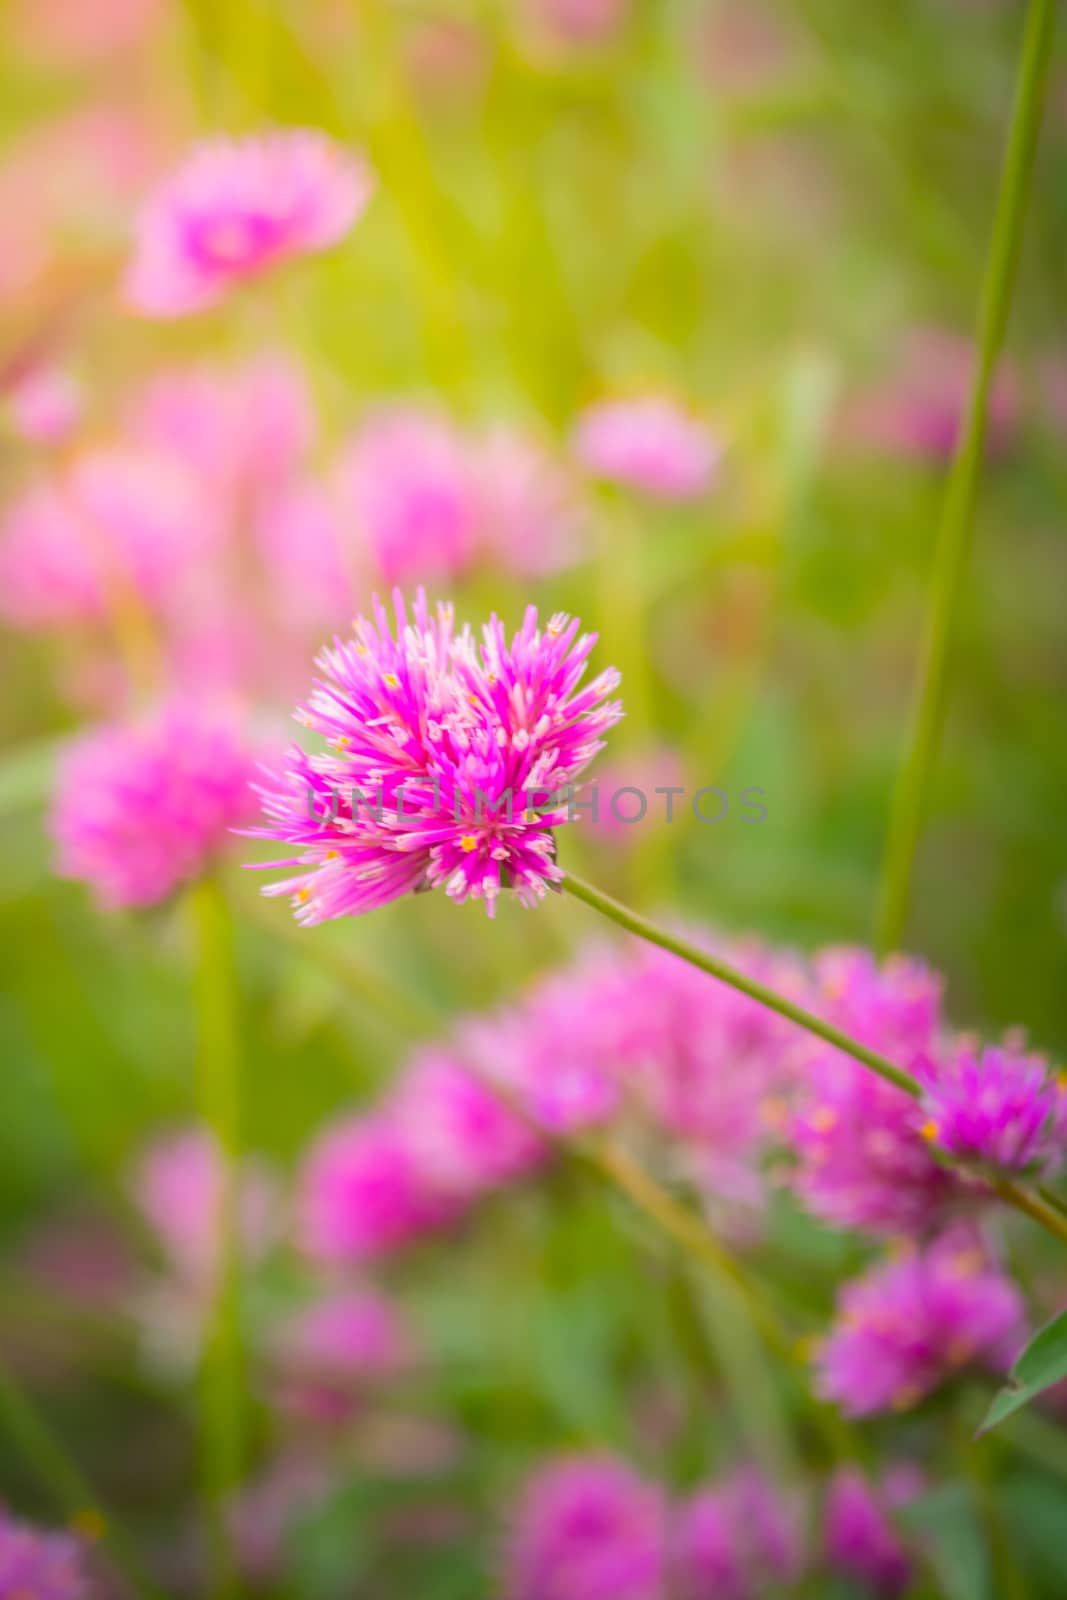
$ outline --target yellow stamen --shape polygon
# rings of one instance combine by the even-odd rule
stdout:
[[[383,680],[385,684],[394,689],[400,687],[400,681],[396,674],[388,673],[384,675]]]
[[[460,847],[466,853],[472,853],[477,847],[477,838],[473,835],[468,834],[462,837],[460,841]]]
[[[297,891],[295,899],[300,903],[305,903],[309,900],[311,892],[309,888],[303,887]]]
[[[829,1132],[834,1128],[838,1120],[836,1111],[828,1106],[823,1106],[816,1109],[811,1118],[812,1127],[819,1133]]]
[[[929,1142],[935,1141],[939,1136],[939,1126],[937,1122],[931,1119],[924,1123],[921,1129],[921,1136]]]

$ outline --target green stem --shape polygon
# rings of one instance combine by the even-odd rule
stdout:
[[[918,1100],[923,1091],[917,1080],[885,1058],[718,957],[684,939],[661,928],[597,888],[567,872],[560,887],[634,935],[679,957],[703,972],[727,984],[859,1061],[886,1081]],[[990,1186],[1003,1201],[1036,1222],[1061,1242],[1067,1244],[1067,1216],[1038,1194],[1031,1191],[1014,1179],[988,1179]]]
[[[956,614],[970,550],[986,430],[988,400],[996,361],[1004,336],[1017,268],[1055,22],[1056,0],[1031,0],[982,296],[978,336],[978,354],[964,427],[947,485],[937,538],[927,623],[908,751],[898,779],[893,799],[878,914],[878,944],[885,953],[898,948],[904,933],[915,861],[940,740],[946,700],[949,658]]]
[[[245,1406],[241,1309],[239,1218],[240,1106],[238,1026],[232,922],[228,904],[216,880],[206,877],[189,890],[189,902],[197,943],[196,993],[199,1021],[198,1088],[201,1113],[216,1140],[220,1163],[220,1190],[217,1221],[218,1266],[214,1300],[204,1334],[200,1389],[203,1481],[214,1562],[212,1593],[220,1600],[231,1600],[238,1590],[228,1516],[230,1502],[241,1481]]]
[[[861,1062],[885,1080],[915,1098],[921,1097],[921,1087],[915,1079],[887,1059],[846,1035],[830,1024],[754,979],[717,956],[681,937],[663,929],[588,883],[567,872],[561,885],[562,889],[617,923],[631,933],[677,956],[710,975],[738,990]]]
[[[125,1579],[131,1594],[142,1600],[149,1600],[155,1593],[111,1517],[104,1512],[96,1495],[4,1361],[0,1358],[0,1423],[14,1445],[32,1467],[39,1481],[52,1498],[58,1513],[68,1521],[73,1530],[86,1536],[103,1538],[115,1567]]]

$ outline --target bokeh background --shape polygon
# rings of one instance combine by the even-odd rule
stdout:
[[[628,715],[601,767],[725,792],[722,821],[567,833],[565,861],[635,904],[799,948],[872,941],[890,793],[904,748],[937,518],[959,415],[1024,8],[1007,0],[781,0],[470,0],[82,0],[11,0],[4,13],[0,105],[0,486],[7,520],[28,491],[102,446],[140,450],[148,384],[188,362],[233,372],[268,356],[304,386],[308,434],[294,478],[329,501],[351,588],[303,593],[299,545],[257,545],[219,615],[250,641],[228,684],[265,745],[285,737],[317,647],[388,583],[337,489],[347,451],[383,404],[428,413],[471,441],[503,426],[532,439],[566,484],[567,515],[518,517],[495,555],[402,568],[476,621],[495,608],[513,626],[527,603],[574,612],[602,636],[595,661],[621,667]],[[158,1248],[131,1198],[130,1175],[150,1140],[195,1118],[195,955],[185,902],[104,915],[82,884],[57,878],[47,818],[56,757],[67,737],[129,703],[108,642],[79,628],[29,626],[5,567],[0,857],[4,1098],[0,1129],[0,1341],[78,1458],[176,1587],[196,1590],[196,1400],[178,1307],[157,1304]],[[287,1596],[412,1595],[431,1600],[493,1592],[494,1542],[517,1476],[541,1453],[590,1440],[639,1454],[683,1482],[746,1442],[795,1462],[798,1449],[735,1315],[720,1305],[710,1354],[680,1273],[588,1175],[564,1166],[532,1187],[492,1202],[460,1238],[388,1270],[435,1359],[366,1425],[360,1461],[305,1518],[265,1590]],[[1067,473],[1067,44],[1059,40],[953,663],[951,701],[905,943],[945,974],[953,1019],[990,1034],[1018,1025],[1053,1056],[1067,1044],[1067,745],[1063,739]],[[244,1142],[285,1180],[326,1118],[375,1096],[422,1034],[514,995],[598,931],[586,909],[552,896],[533,914],[503,899],[497,920],[433,894],[309,933],[239,865],[270,852],[237,839],[224,875],[236,938]],[[316,126],[367,157],[378,179],[367,213],[335,250],[291,265],[206,315],[165,324],[129,315],[118,289],[141,197],[209,131],[250,132],[268,125]],[[595,400],[665,394],[699,418],[722,455],[708,490],[683,505],[593,482],[575,458],[575,421]],[[1050,1536],[1062,1493],[1041,1475],[1008,1509],[1027,1526],[1026,1593],[1063,1594],[1067,1572]],[[969,1514],[956,1503],[958,1547],[934,1593],[1005,1595]],[[805,1284],[788,1219],[775,1246],[792,1293],[818,1310],[851,1246],[829,1233],[804,1237],[825,1278]],[[269,1323],[299,1290],[302,1267],[280,1248],[250,1287],[250,1317]],[[0,1446],[0,1492],[29,1516],[51,1511],[34,1472]],[[66,423],[35,427],[27,380],[43,376],[70,405]],[[211,642],[194,627],[168,669],[196,690]],[[271,1419],[256,1412],[253,1449],[270,1457]],[[762,789],[766,818],[746,821],[739,800]]]

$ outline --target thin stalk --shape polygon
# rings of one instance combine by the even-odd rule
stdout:
[[[921,1087],[914,1078],[884,1057],[851,1038],[830,1024],[754,979],[717,956],[681,937],[661,928],[605,893],[568,872],[561,883],[561,888],[640,938],[665,950],[743,993],[863,1063],[878,1075],[914,1098],[921,1098]]]
[[[216,1139],[220,1164],[220,1187],[217,1222],[218,1260],[215,1296],[204,1335],[200,1387],[203,1486],[215,1569],[211,1592],[221,1600],[232,1600],[238,1591],[228,1513],[229,1503],[242,1477],[245,1396],[241,1304],[239,1217],[240,1109],[238,1022],[231,915],[225,898],[216,880],[205,877],[188,892],[197,946],[196,996],[199,1022],[198,1091],[201,1114]]]
[[[0,1358],[0,1424],[17,1450],[22,1454],[51,1498],[58,1512],[75,1531],[86,1537],[103,1539],[114,1565],[137,1600],[151,1600],[155,1593],[110,1515],[105,1512],[91,1487],[4,1361]]]
[[[597,888],[567,872],[560,887],[634,935],[681,958],[698,969],[736,989],[859,1061],[885,1080],[917,1100],[923,1093],[917,1080],[885,1058],[718,957],[684,939],[661,928]],[[1067,1244],[1067,1216],[1055,1206],[1014,1179],[986,1179],[994,1191],[1006,1203],[1031,1218],[1062,1243]]]
[[[937,537],[926,629],[908,750],[894,792],[880,896],[877,943],[884,953],[898,948],[904,933],[916,856],[938,752],[946,702],[949,659],[957,610],[970,550],[986,432],[988,399],[998,354],[1003,341],[1017,269],[1055,23],[1056,0],[1031,0],[981,299],[978,335],[978,354],[963,431],[948,480]]]

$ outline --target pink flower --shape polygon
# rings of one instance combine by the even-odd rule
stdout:
[[[622,716],[620,704],[604,700],[620,681],[611,671],[580,687],[595,638],[577,635],[578,622],[555,615],[542,632],[533,606],[509,644],[499,619],[491,618],[478,645],[469,629],[455,635],[451,607],[440,606],[432,618],[420,590],[410,621],[399,592],[395,597],[397,637],[377,600],[373,622],[358,618],[354,640],[324,651],[318,662],[324,674],[298,718],[328,741],[331,754],[308,756],[294,746],[278,792],[263,791],[269,823],[254,834],[305,848],[305,854],[271,864],[304,869],[265,892],[294,894],[299,919],[306,924],[368,911],[421,888],[443,887],[453,900],[482,899],[492,917],[501,888],[512,887],[523,905],[532,905],[563,875],[555,862],[553,829],[569,820],[566,792],[602,746],[602,736]]]
[[[51,812],[59,875],[88,882],[105,909],[153,905],[169,897],[177,888],[201,875],[230,842],[230,832],[248,817],[254,757],[231,718],[178,700],[158,711],[152,720],[100,727],[73,742],[60,764]]]
[[[352,1117],[331,1127],[314,1143],[301,1174],[298,1198],[298,1227],[302,1246],[309,1255],[322,1262],[336,1264],[366,1261],[385,1255],[451,1223],[463,1209],[457,1198],[441,1191],[423,1170],[408,1132],[384,1114]]]
[[[666,1581],[666,1545],[667,1513],[664,1497],[623,1462],[607,1455],[561,1457],[541,1469],[524,1487],[512,1516],[513,1526],[506,1554],[504,1592],[508,1600],[664,1600]]]
[[[972,1365],[1005,1371],[1023,1343],[1025,1328],[1023,1301],[1014,1283],[990,1263],[974,1236],[959,1231],[875,1267],[843,1288],[839,1296],[836,1322],[818,1355],[818,1389],[825,1399],[835,1401],[848,1416],[864,1416],[889,1409],[910,1410],[948,1378]]]
[[[9,620],[25,628],[48,627],[102,618],[123,590],[131,590],[140,602],[155,608],[169,598],[176,582],[195,562],[214,529],[212,508],[191,475],[169,457],[123,448],[97,449],[80,457],[62,477],[41,482],[25,491],[7,510],[0,547],[0,608]]]
[[[526,0],[526,7],[535,28],[555,42],[582,47],[596,46],[610,43],[623,27],[630,0]]]
[[[274,1364],[281,1382],[283,1404],[301,1413],[329,1422],[348,1417],[361,1399],[377,1391],[383,1382],[400,1377],[412,1367],[417,1357],[415,1339],[397,1305],[382,1293],[367,1288],[337,1292],[288,1317],[275,1338]]]
[[[398,408],[380,411],[366,421],[342,457],[338,473],[339,492],[368,547],[372,563],[388,584],[454,577],[466,570],[473,558],[478,531],[479,504],[468,445],[446,421],[430,413]]]
[[[827,1559],[834,1570],[859,1583],[872,1600],[896,1600],[908,1589],[912,1576],[912,1565],[879,1497],[858,1469],[844,1466],[834,1476],[829,1489],[825,1514]]]
[[[255,546],[262,559],[274,606],[290,626],[309,631],[321,631],[346,625],[352,616],[355,597],[353,573],[336,509],[328,494],[312,480],[301,480],[278,489],[265,504],[254,529]]]
[[[651,396],[627,400],[604,401],[587,409],[579,419],[575,434],[575,450],[580,463],[594,476],[634,488],[657,500],[682,501],[697,499],[709,489],[722,455],[722,446],[706,426],[666,396]]]
[[[36,1600],[90,1600],[91,1590],[84,1549],[77,1539],[65,1533],[41,1530],[0,1510],[0,1596],[14,1600],[24,1596]]]
[[[442,1192],[466,1199],[520,1176],[541,1162],[544,1152],[543,1144],[506,1102],[467,1068],[461,1055],[429,1047],[414,1056],[389,1096],[389,1113],[403,1124],[422,1170]]]
[[[84,69],[98,67],[112,57],[140,48],[158,27],[165,11],[163,0],[86,0],[72,7],[67,0],[20,0],[15,19],[15,32],[21,48],[35,60],[57,68]]]
[[[800,1576],[803,1554],[794,1507],[788,1506],[758,1473],[743,1469],[721,1484],[698,1490],[676,1514],[672,1536],[672,1593],[679,1600],[760,1600],[768,1594],[777,1594]]]
[[[125,295],[132,309],[143,315],[170,318],[196,312],[216,304],[235,286],[292,257],[323,251],[343,238],[365,208],[374,185],[367,165],[316,130],[278,130],[248,138],[210,141],[197,147],[184,165],[152,194],[139,219],[134,255],[126,278]]]
[[[1067,1149],[1067,1083],[1051,1075],[1044,1058],[1008,1048],[988,1047],[981,1051],[967,1042],[927,1064],[919,1076],[924,1085],[922,1134],[932,1145],[951,1156],[1002,1175],[1055,1171],[1062,1165]]]
[[[193,1127],[159,1137],[142,1155],[132,1174],[133,1199],[165,1251],[169,1268],[184,1287],[199,1295],[211,1295],[218,1269],[221,1232],[222,1170],[215,1138],[202,1129]],[[276,1184],[261,1162],[245,1161],[241,1172],[239,1205],[242,1248],[248,1262],[263,1258],[273,1237],[278,1206]]]
[[[655,826],[669,815],[674,816],[684,797],[677,795],[672,798],[656,791],[673,787],[680,790],[684,783],[682,764],[677,754],[664,745],[643,750],[631,757],[623,756],[612,762],[598,766],[590,782],[584,786],[583,799],[592,809],[583,812],[583,819],[601,843],[614,850],[637,843],[645,829]]]
[[[791,1182],[807,1207],[829,1222],[886,1236],[926,1231],[944,1222],[947,1210],[961,1198],[961,1181],[934,1160],[922,1130],[926,1118],[917,1101],[834,1048],[807,1041],[803,1053],[802,1086],[787,1135],[795,1162]],[[813,1008],[847,1033],[909,1071],[937,1049],[941,982],[922,965],[896,957],[880,967],[866,951],[830,950],[818,957]]]
[[[228,1508],[228,1520],[240,1573],[247,1583],[266,1587],[284,1575],[288,1540],[296,1523],[327,1498],[331,1486],[329,1472],[323,1462],[288,1454],[273,1462],[256,1478],[244,1486]]]
[[[504,568],[521,577],[540,577],[570,565],[584,553],[583,509],[577,486],[563,466],[535,436],[512,428],[499,427],[491,430],[477,448],[475,459],[481,535],[484,544]]]
[[[83,396],[81,386],[69,370],[58,365],[38,364],[19,374],[7,389],[7,410],[14,428],[23,440],[37,443],[56,444],[68,437],[79,423],[83,408]]]
[[[937,463],[949,459],[955,451],[966,408],[975,353],[968,340],[940,329],[918,328],[904,335],[881,383],[858,395],[850,404],[842,421],[847,436],[888,454]],[[1012,370],[1004,365],[996,375],[990,394],[987,424],[987,449],[1000,454],[1010,445],[1020,420],[1020,401],[1017,380]]]

